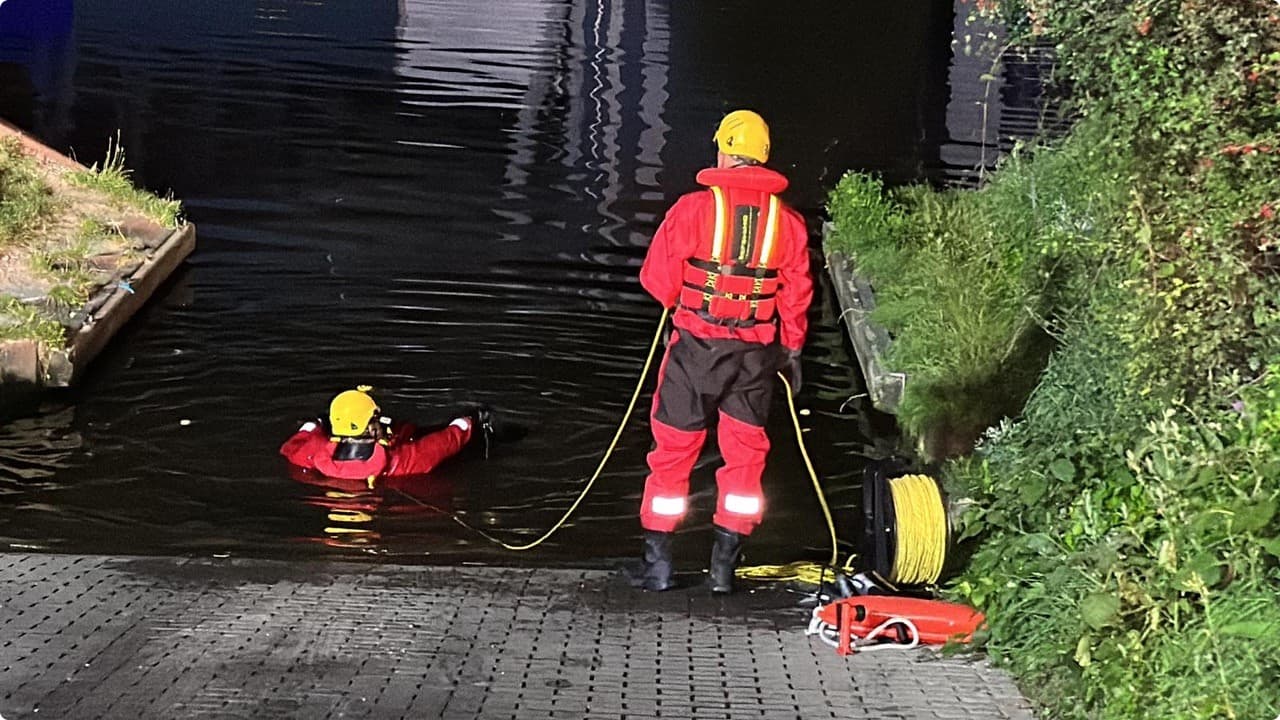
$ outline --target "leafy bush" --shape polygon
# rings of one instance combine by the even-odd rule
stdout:
[[[1083,378],[1097,378],[1100,361],[1110,371],[1103,380],[1123,377],[1123,353],[1101,356],[1095,352],[1123,345],[1100,333],[1093,338],[1073,337],[1055,359],[1027,409],[1036,415],[991,433],[980,454],[950,467],[952,490],[973,499],[963,529],[984,539],[951,593],[984,608],[992,622],[987,651],[1016,670],[1030,694],[1048,707],[1050,717],[1160,718],[1273,717],[1276,709],[1275,681],[1280,678],[1280,577],[1275,556],[1280,555],[1276,509],[1280,496],[1280,435],[1276,426],[1280,365],[1238,405],[1204,416],[1185,405],[1170,405],[1158,412],[1138,398],[1139,389],[1080,384]]]
[[[1280,336],[1280,9],[1267,0],[1146,0],[1006,0],[997,7],[1012,27],[1053,39],[1081,121],[1065,141],[1010,160],[981,191],[966,192],[889,191],[884,197],[896,217],[885,232],[841,234],[876,282],[882,320],[895,332],[894,362],[917,382],[954,394],[944,403],[922,387],[908,427],[950,415],[990,411],[957,381],[992,373],[1005,361],[994,338],[1017,339],[1018,324],[996,320],[1025,312],[1056,343],[1045,364],[1026,352],[1017,356],[1038,379],[1023,408],[987,431],[976,453],[943,468],[952,494],[966,508],[957,531],[974,550],[967,567],[947,591],[987,611],[989,653],[1015,670],[1027,691],[1051,718],[1274,718],[1280,712]],[[939,204],[968,207],[946,215],[955,228],[945,253],[926,243]],[[990,316],[980,324],[957,313],[920,312],[931,300]],[[841,219],[839,189],[831,198],[837,225],[857,226],[859,214]],[[975,298],[955,303],[962,281],[968,277]],[[966,344],[972,360],[959,362],[954,342]]]

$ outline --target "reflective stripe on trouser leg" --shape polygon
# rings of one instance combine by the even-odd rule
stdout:
[[[658,421],[651,421],[655,446],[647,457],[650,473],[646,479],[640,515],[642,526],[648,530],[667,532],[674,531],[684,516],[690,474],[702,447],[706,434],[705,430],[691,431],[679,430]]]
[[[725,464],[716,473],[719,498],[714,520],[716,525],[743,535],[749,535],[761,521],[764,503],[761,487],[761,480],[770,443],[764,428],[746,423],[722,412],[717,431],[717,439]]]

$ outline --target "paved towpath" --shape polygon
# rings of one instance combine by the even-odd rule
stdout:
[[[656,594],[636,593],[609,573],[593,570],[508,569],[254,560],[0,554],[0,715],[6,720],[116,718],[598,718],[602,719],[717,718],[1032,719],[1026,704],[1007,675],[971,658],[942,658],[931,651],[884,651],[843,658],[803,633],[808,613],[795,605],[798,596],[770,588],[721,599],[699,588]]]

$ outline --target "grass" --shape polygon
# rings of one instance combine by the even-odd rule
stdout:
[[[68,181],[75,185],[99,192],[112,199],[119,207],[135,209],[151,220],[167,228],[174,229],[180,222],[181,203],[171,197],[163,198],[133,185],[125,165],[124,151],[118,141],[109,144],[107,155],[100,167],[96,164],[86,170],[73,172],[68,175]]]
[[[102,167],[76,171],[38,163],[24,153],[16,137],[0,139],[0,340],[34,339],[53,347],[63,346],[66,323],[100,286],[111,281],[117,268],[143,252],[119,232],[120,222],[130,214],[140,214],[169,229],[180,225],[180,203],[170,198],[161,198],[132,186],[119,143],[112,143]]]
[[[875,318],[894,336],[887,360],[892,368],[909,376],[898,418],[907,431],[918,435],[933,427],[972,442],[988,426],[1020,409],[1045,363],[1062,316],[1073,311],[1072,267],[1098,260],[1101,252],[1095,229],[1109,221],[1124,202],[1124,190],[1116,182],[1124,156],[1096,152],[1096,142],[1107,130],[1083,128],[1080,137],[1060,145],[1037,148],[1034,164],[1026,151],[1014,155],[981,191],[950,190],[938,192],[924,186],[886,190],[876,178],[861,173],[844,177],[830,197],[835,230],[829,244],[850,256],[878,289]]]
[[[7,295],[0,294],[0,342],[20,340],[35,340],[47,346],[61,347],[65,341],[65,329],[61,323],[50,317],[38,307],[23,303],[17,298]]]
[[[49,222],[60,207],[50,187],[41,177],[32,161],[23,155],[20,144],[16,138],[4,138],[0,143],[0,253],[24,241],[33,232]]]

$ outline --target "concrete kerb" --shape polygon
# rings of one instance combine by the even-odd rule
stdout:
[[[186,224],[173,231],[154,253],[149,257],[127,279],[101,289],[100,293],[106,295],[105,300],[95,297],[85,307],[98,306],[97,310],[86,313],[83,323],[71,336],[64,351],[52,353],[48,366],[50,370],[48,387],[66,387],[79,379],[84,369],[101,351],[126,322],[146,303],[159,287],[193,251],[195,246],[195,226]]]
[[[0,408],[10,409],[19,402],[26,402],[45,388],[70,386],[81,377],[85,368],[129,319],[143,306],[170,275],[194,251],[196,232],[194,224],[186,223],[173,230],[137,216],[126,220],[132,232],[149,237],[164,237],[163,241],[147,244],[150,250],[146,257],[124,275],[101,287],[74,316],[80,318],[68,330],[67,345],[61,348],[49,348],[32,341],[0,342]],[[18,128],[0,120],[0,136],[16,137],[25,153],[42,162],[59,165],[72,170],[88,170],[85,166],[37,141]]]
[[[854,260],[840,252],[829,249],[829,237],[834,228],[830,222],[823,225],[823,243],[827,266],[841,310],[841,316],[865,379],[869,395],[875,408],[886,413],[895,414],[901,401],[907,377],[905,373],[888,371],[884,361],[891,339],[887,331],[869,318],[875,308],[874,292],[868,280],[857,273]]]
[[[0,419],[6,410],[30,404],[38,394],[41,387],[40,379],[45,375],[41,361],[39,343],[32,340],[19,340],[0,343]]]

